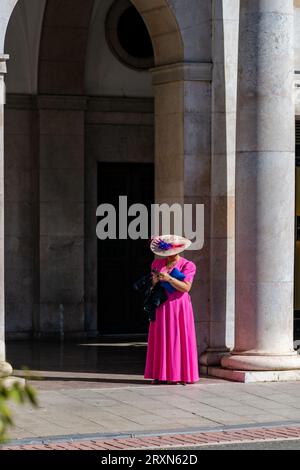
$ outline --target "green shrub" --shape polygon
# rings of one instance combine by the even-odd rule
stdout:
[[[0,443],[6,442],[7,438],[7,433],[8,429],[14,426],[14,423],[12,413],[9,407],[9,402],[12,401],[18,404],[22,404],[29,403],[34,406],[37,406],[37,402],[36,393],[33,387],[26,383],[25,386],[21,384],[16,381],[10,385],[5,385],[4,379],[0,379]]]

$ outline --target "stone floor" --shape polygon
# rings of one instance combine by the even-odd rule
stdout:
[[[129,342],[125,340],[104,339],[95,341],[58,343],[52,342],[8,342],[7,347],[7,358],[17,371],[16,375],[22,375],[20,368],[27,367],[38,380],[34,385],[38,389],[50,390],[64,388],[79,388],[120,387],[144,385],[143,371],[146,355],[146,342],[139,340]]]
[[[114,437],[124,434],[137,435],[141,433],[176,432],[200,431],[218,429],[230,426],[246,426],[266,424],[300,424],[300,382],[295,382],[248,384],[236,383],[202,377],[198,384],[185,386],[177,385],[152,385],[143,379],[143,371],[146,349],[146,344],[142,342],[115,342],[99,341],[94,343],[60,344],[50,343],[42,344],[14,343],[8,344],[8,359],[16,368],[15,375],[22,375],[21,366],[26,364],[35,376],[40,375],[42,379],[32,382],[38,391],[40,407],[34,410],[29,406],[18,407],[14,405],[16,427],[10,436],[14,439],[31,439],[54,436],[106,436]]]
[[[143,375],[146,356],[147,343],[143,341],[137,341],[115,340],[109,338],[101,340],[75,343],[35,342],[13,342],[7,344],[7,359],[13,365],[15,370],[14,375],[23,376],[22,368],[28,368],[35,380],[33,385],[39,390],[50,390],[88,388],[126,387],[145,386],[151,382],[144,379]],[[202,378],[200,383],[220,383],[219,379],[209,378]]]

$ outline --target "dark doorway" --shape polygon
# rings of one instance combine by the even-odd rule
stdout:
[[[119,228],[118,219],[119,196],[127,196],[128,207],[135,203],[142,203],[148,208],[149,220],[149,237],[150,235],[150,207],[154,200],[154,165],[146,163],[98,163],[98,205],[104,203],[112,204],[117,209],[117,239],[98,240],[98,330],[100,334],[137,334],[146,333],[148,329],[148,320],[142,308],[142,299],[133,289],[133,282],[149,271],[153,259],[148,240],[118,239]],[[133,219],[128,217],[128,222]]]

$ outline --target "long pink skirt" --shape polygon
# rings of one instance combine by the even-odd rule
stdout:
[[[169,297],[156,311],[156,321],[150,322],[148,338],[148,345],[144,377],[147,379],[157,379],[161,381],[168,381],[192,383],[199,381],[198,358],[194,319],[192,304],[189,293],[182,293],[177,291],[168,295]]]

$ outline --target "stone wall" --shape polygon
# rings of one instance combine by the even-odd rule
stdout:
[[[40,232],[39,247],[40,279],[40,321],[38,334],[42,335],[70,333],[82,335],[84,329],[84,211],[84,120],[85,98],[69,97],[54,97],[40,96],[38,100],[39,114],[39,192],[40,199],[39,210],[39,228]]]
[[[39,272],[37,247],[38,239],[38,152],[37,146],[38,118],[34,100],[29,97],[17,96],[8,97],[5,114],[6,119],[5,126],[5,258],[5,275],[6,289],[5,293],[6,311],[6,327],[8,338],[13,331],[19,337],[27,336],[34,329],[36,305],[38,301],[38,282]]]
[[[84,335],[86,331],[93,335],[97,330],[97,240],[95,235],[97,198],[97,162],[154,162],[154,116],[152,99],[96,98],[59,97],[10,95],[6,106],[5,141],[5,194],[6,312],[6,327],[8,338],[58,336],[63,333],[67,336]]]
[[[88,95],[95,96],[100,96],[153,97],[153,91],[151,81],[151,74],[147,71],[138,71],[126,66],[119,61],[111,51],[106,40],[105,33],[105,18],[114,0],[95,0],[93,12],[91,19],[86,55],[85,87],[85,91]]]

